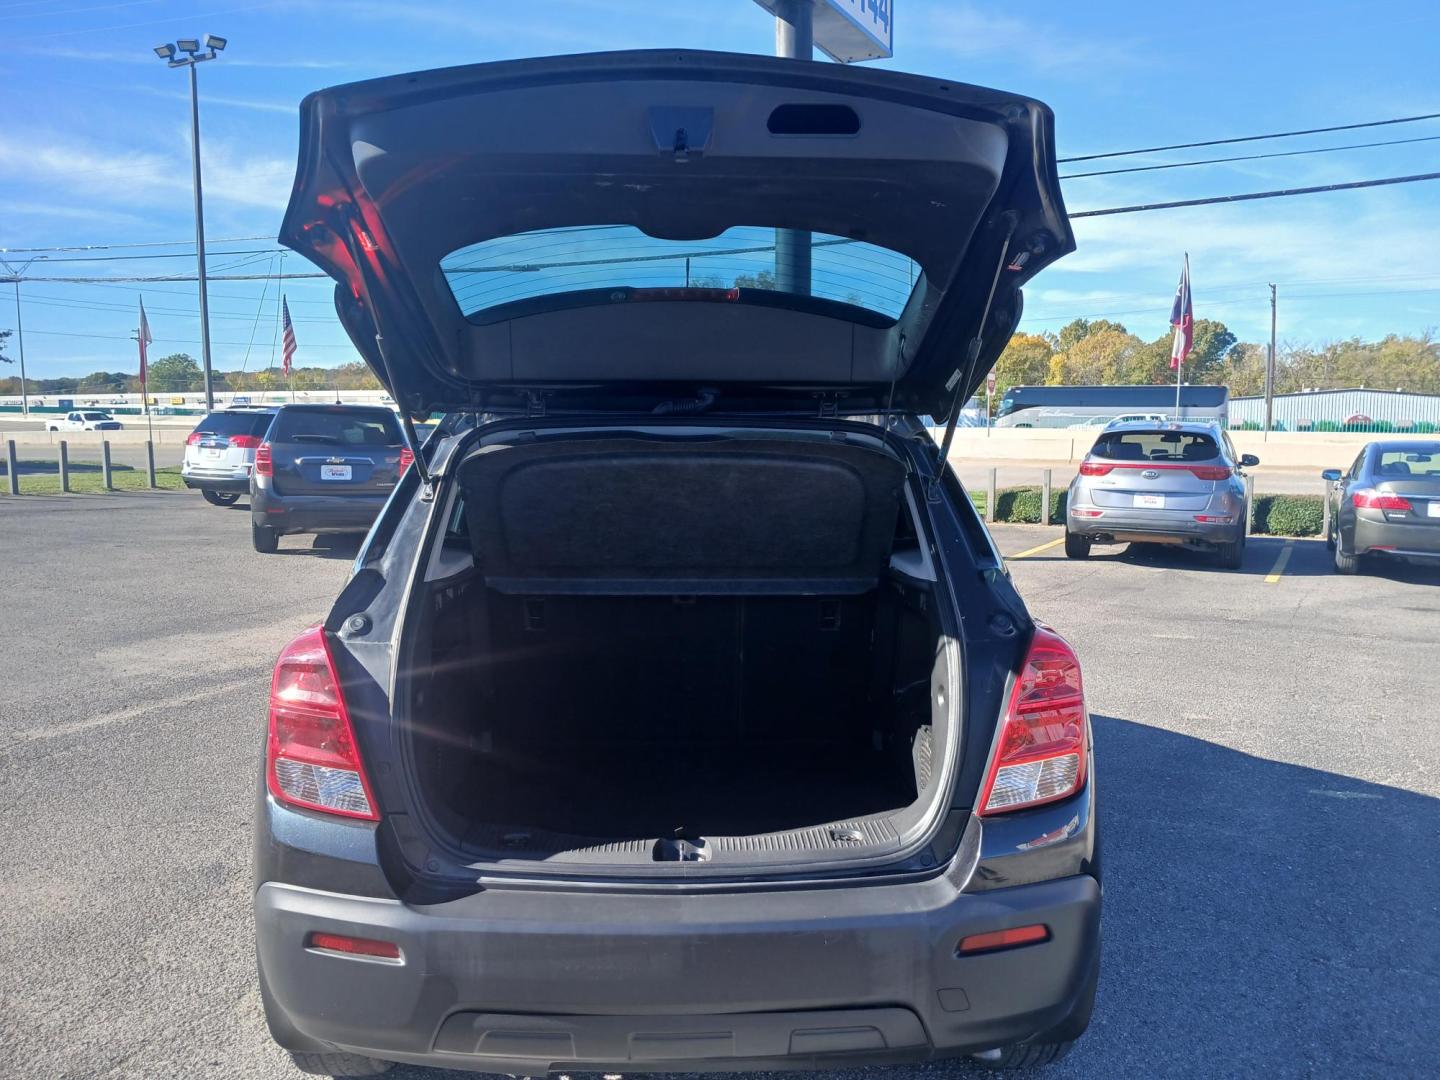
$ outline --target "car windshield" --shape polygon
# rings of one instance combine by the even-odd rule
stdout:
[[[207,416],[194,430],[198,433],[223,437],[246,434],[259,436],[264,433],[272,419],[272,413],[249,413],[217,412]]]
[[[702,240],[671,240],[650,236],[628,225],[544,229],[491,239],[458,250],[441,260],[441,270],[457,303],[467,316],[512,302],[587,290],[625,288],[760,289],[784,293],[775,275],[776,229],[741,225]],[[862,241],[819,233],[809,233],[812,266],[809,296],[854,305],[894,319],[903,310],[919,274],[918,264],[903,254]]]
[[[1383,477],[1416,477],[1440,479],[1440,445],[1421,445],[1379,451],[1375,468],[1377,475]]]
[[[1092,450],[1094,456],[1114,460],[1173,462],[1206,461],[1219,456],[1219,448],[1215,439],[1208,434],[1178,431],[1131,431],[1105,433],[1096,442]]]
[[[317,442],[349,446],[380,447],[396,446],[402,443],[400,427],[394,413],[380,410],[330,410],[289,409],[281,411],[269,436],[271,442]]]

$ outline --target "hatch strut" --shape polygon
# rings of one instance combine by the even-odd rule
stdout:
[[[1013,213],[1006,213],[1007,226],[992,280],[974,337],[968,345],[965,367],[956,369],[946,384],[946,389],[953,392],[943,439],[938,451],[928,497],[930,501],[938,501],[940,479],[946,466],[961,410],[962,373],[968,372],[978,361],[983,344],[983,336],[1001,275],[1008,262],[1008,252],[1017,224],[1017,216]]]
[[[376,347],[389,379],[396,402],[401,405],[400,416],[413,456],[413,465],[416,469],[426,493],[426,497],[433,497],[434,489],[434,480],[424,459],[423,452],[412,418],[404,403],[404,397],[396,378],[395,369],[390,360],[383,335],[378,332],[375,336]]]

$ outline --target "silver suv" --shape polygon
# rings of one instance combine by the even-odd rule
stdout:
[[[1137,421],[1114,424],[1099,436],[1069,487],[1065,544],[1068,558],[1086,558],[1093,543],[1143,542],[1185,545],[1213,550],[1224,568],[1239,569],[1243,562],[1246,527],[1245,493],[1242,469],[1260,463],[1254,455],[1237,455],[1226,433],[1213,423]]]
[[[219,410],[208,414],[188,436],[181,470],[182,478],[187,487],[200,490],[203,497],[213,505],[227,506],[236,502],[242,494],[248,493],[257,450],[276,412],[275,408],[248,407]]]

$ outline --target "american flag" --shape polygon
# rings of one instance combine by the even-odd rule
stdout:
[[[1172,307],[1171,323],[1175,330],[1170,364],[1171,370],[1179,370],[1192,348],[1194,339],[1193,311],[1189,270],[1187,253],[1185,257],[1180,280]]]
[[[143,389],[147,379],[148,370],[147,359],[147,348],[153,341],[143,305],[143,298],[140,302],[139,325],[136,336],[139,348],[139,379]]]
[[[297,344],[293,326],[288,308],[288,300],[282,297],[282,371],[287,377],[290,373],[292,368],[292,360],[297,348]]]

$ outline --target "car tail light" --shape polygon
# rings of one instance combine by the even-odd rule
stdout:
[[[1216,481],[1225,480],[1233,474],[1229,466],[1193,466],[1189,469],[1198,479]]]
[[[1088,739],[1088,722],[1079,663],[1070,645],[1054,631],[1042,626],[1037,628],[1004,716],[978,804],[981,815],[1000,813],[1051,802],[1072,795],[1084,785]]]
[[[261,442],[256,449],[254,469],[256,475],[265,476],[273,476],[273,467],[272,448],[268,442]]]
[[[317,625],[305,631],[286,646],[276,664],[272,680],[267,751],[267,780],[270,792],[280,801],[299,807],[368,820],[379,820],[323,629]]]
[[[1402,496],[1377,492],[1372,489],[1359,489],[1352,493],[1353,505],[1357,508],[1363,508],[1393,511],[1412,511],[1412,505],[1407,499]]]
[[[1113,465],[1100,464],[1083,460],[1079,468],[1079,474],[1083,476],[1104,476],[1109,474],[1114,469]]]
[[[401,450],[398,465],[398,473],[402,474],[413,464],[414,458],[414,454],[412,450],[406,447]]]
[[[1072,516],[1094,518],[1101,516],[1104,511],[1097,509],[1072,508],[1070,512]]]
[[[261,440],[258,436],[241,434],[230,437],[229,442],[230,446],[247,449],[253,449],[258,448],[261,444]]]
[[[196,445],[203,439],[203,434],[199,431],[194,431],[187,437],[186,444],[188,446]]]
[[[317,931],[309,934],[306,947],[380,959],[400,960],[400,948],[392,942]]]
[[[1048,927],[1043,924],[1032,924],[1026,926],[966,936],[960,942],[957,948],[958,954],[971,954],[995,951],[1049,940],[1050,934]]]

